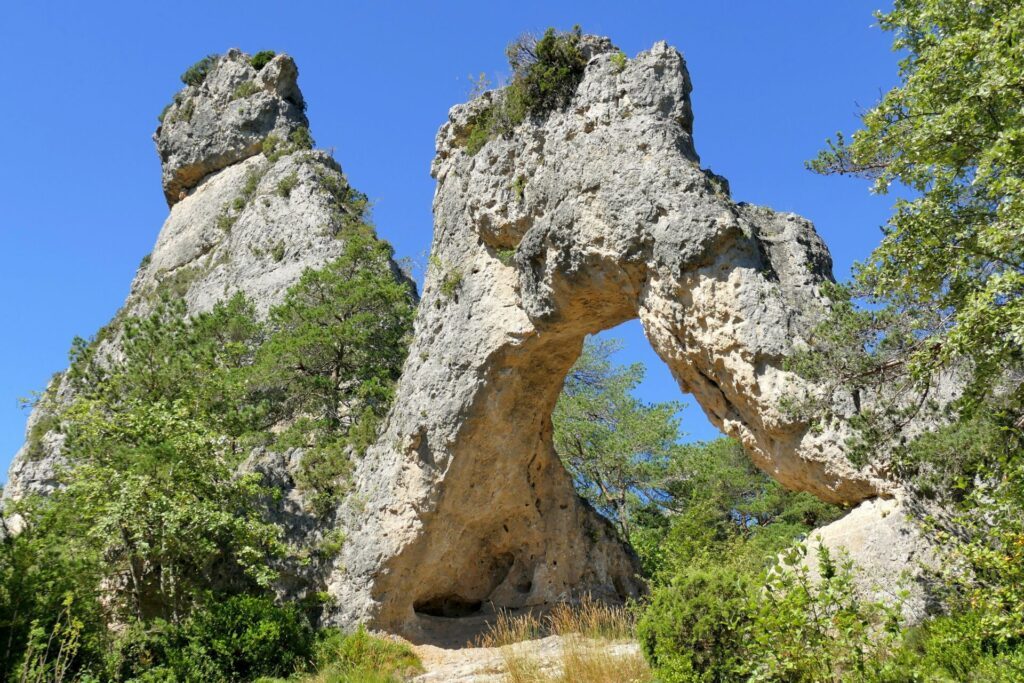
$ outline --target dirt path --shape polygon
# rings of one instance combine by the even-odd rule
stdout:
[[[430,645],[413,646],[424,666],[426,672],[410,679],[412,683],[498,683],[507,680],[507,658],[527,659],[541,672],[550,676],[557,676],[562,670],[566,636],[555,635],[540,639],[527,641],[503,648],[466,647],[455,649],[448,649]],[[639,644],[629,641],[601,642],[598,646],[607,656],[617,658],[639,657]]]

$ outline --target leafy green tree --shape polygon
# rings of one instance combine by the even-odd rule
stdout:
[[[738,442],[725,438],[706,443],[679,444],[679,403],[644,404],[632,394],[645,373],[642,365],[616,366],[610,356],[622,346],[618,340],[598,342],[587,340],[580,358],[568,374],[552,416],[555,448],[574,481],[577,491],[615,524],[622,538],[629,541],[637,551],[647,575],[666,583],[690,565],[713,566],[725,554],[757,571],[772,563],[779,552],[813,528],[839,517],[841,510],[805,494],[787,491],[754,466]]]
[[[595,342],[588,339],[581,356],[567,376],[562,393],[552,415],[555,448],[573,478],[578,492],[614,522],[623,538],[629,538],[632,516],[637,506],[664,497],[660,491],[679,432],[677,413],[682,408],[678,403],[644,404],[632,394],[642,380],[644,372],[641,363],[625,367],[614,367],[609,357],[621,346],[618,342]]]
[[[65,418],[69,425],[66,452],[75,465],[69,470],[65,486],[47,502],[50,528],[84,552],[91,548],[102,552],[104,577],[118,587],[115,603],[125,616],[137,619],[162,618],[177,622],[212,591],[245,589],[248,581],[266,589],[275,575],[267,563],[283,552],[279,528],[263,520],[262,497],[265,493],[258,474],[236,475],[238,460],[224,445],[220,436],[191,418],[183,401],[122,405],[115,413],[98,403],[83,398],[72,407]]]
[[[240,293],[209,311],[190,317],[182,299],[168,297],[157,299],[150,314],[122,320],[121,353],[116,362],[100,357],[100,343],[76,339],[72,347],[70,377],[77,394],[98,401],[114,411],[123,405],[181,401],[190,415],[210,429],[226,435],[240,448],[239,440],[266,430],[273,422],[268,398],[251,389],[251,369],[257,349],[266,341],[265,329],[256,319],[254,306]]]
[[[369,225],[346,226],[341,236],[345,243],[341,256],[321,269],[308,269],[280,303],[270,311],[271,334],[258,353],[253,384],[271,398],[273,421],[289,426],[276,440],[279,447],[300,446],[305,448],[296,480],[310,495],[315,510],[322,514],[329,512],[346,495],[352,455],[363,450],[376,438],[378,425],[392,403],[394,387],[405,361],[415,310],[415,298],[411,286],[393,269],[391,245],[377,239]]]
[[[351,229],[343,238],[346,244],[340,257],[319,270],[308,270],[288,292],[282,303],[270,311],[271,337],[260,350],[260,363],[267,381],[282,396],[284,415],[302,420],[303,431],[313,446],[317,438],[332,438],[353,431],[365,446],[373,437],[375,424],[386,413],[393,397],[393,389],[405,360],[415,304],[410,286],[397,277],[391,266],[392,247],[376,238],[369,229]]]
[[[894,48],[901,51],[900,83],[863,115],[863,127],[848,140],[840,136],[809,165],[816,171],[874,178],[873,190],[884,193],[894,182],[911,189],[911,198],[898,201],[879,245],[845,290],[837,292],[838,307],[817,338],[818,353],[808,354],[797,369],[814,377],[831,377],[839,387],[894,384],[920,389],[937,369],[955,365],[968,380],[966,397],[956,405],[955,421],[896,450],[892,467],[919,497],[936,501],[951,511],[933,529],[948,550],[953,569],[944,580],[950,616],[926,622],[899,655],[931,675],[957,678],[1002,666],[1020,670],[1024,635],[1020,547],[1024,546],[1024,486],[1024,385],[1020,381],[1024,356],[1024,70],[1024,12],[1018,0],[896,0],[891,11],[877,15],[882,28],[894,34]],[[904,406],[882,405],[873,418],[857,424],[869,444],[880,424],[905,421]]]
[[[1019,369],[1024,351],[1024,112],[1024,62],[1021,57],[1024,14],[1017,0],[897,0],[890,12],[877,14],[882,29],[894,33],[894,48],[904,53],[899,72],[901,82],[862,116],[863,127],[848,141],[840,135],[809,167],[818,172],[861,175],[873,178],[875,192],[886,192],[894,181],[914,191],[911,199],[900,199],[885,229],[881,244],[857,271],[851,294],[889,305],[879,330],[862,330],[852,336],[866,351],[873,351],[880,334],[889,336],[891,353],[876,358],[882,371],[905,363],[913,374],[927,375],[940,366],[966,360],[973,376],[972,393],[977,399],[1000,387],[1008,369]],[[1019,382],[1009,388],[1023,399]]]
[[[844,512],[839,507],[821,502],[808,494],[788,491],[754,466],[740,445],[731,439],[722,438],[711,442],[681,445],[675,452],[665,488],[666,502],[658,509],[647,509],[633,529],[630,540],[640,556],[646,572],[656,584],[670,583],[693,567],[715,568],[730,564],[755,573],[773,564],[782,551],[808,534],[816,527],[838,518]]]
[[[66,633],[69,626],[74,625],[74,651],[69,661],[65,654],[64,661],[73,669],[79,669],[86,663],[99,660],[108,643],[105,611],[98,600],[102,571],[102,557],[96,548],[79,548],[42,523],[29,526],[19,534],[0,540],[0,680],[16,680],[28,669],[48,669],[57,659],[65,638],[58,637],[62,630]],[[7,502],[6,511],[9,515],[13,508],[34,520],[40,520],[31,511],[38,501],[28,500],[16,505]],[[56,632],[58,638],[49,638]]]

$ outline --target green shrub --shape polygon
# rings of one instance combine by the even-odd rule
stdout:
[[[250,58],[250,65],[258,71],[268,64],[276,55],[275,51],[267,50],[258,52]]]
[[[745,669],[745,649],[746,632],[754,617],[751,607],[751,599],[755,589],[749,577],[732,569],[693,569],[681,574],[671,585],[658,589],[653,593],[651,603],[642,616],[637,627],[638,638],[645,654],[662,683],[679,683],[693,681],[723,681],[742,680],[740,675]]]
[[[483,109],[469,125],[463,143],[468,153],[474,155],[493,137],[510,134],[514,128],[529,116],[542,118],[550,112],[568,105],[584,75],[586,62],[579,47],[581,29],[577,26],[571,31],[561,33],[550,27],[539,40],[529,36],[524,36],[510,44],[506,50],[506,55],[513,72],[512,82],[497,94],[494,104]]]
[[[315,144],[308,127],[300,126],[291,132],[289,136],[289,140],[296,150],[305,150],[312,149]]]
[[[904,673],[913,672],[917,677],[909,680],[938,681],[1018,681],[1024,679],[1024,644],[1007,647],[997,645],[985,637],[986,626],[984,614],[974,609],[954,615],[935,617],[908,631],[901,648],[893,657],[889,670]]]
[[[175,112],[172,118],[172,122],[176,122],[181,121],[190,122],[195,110],[195,105],[193,99],[189,99],[179,106],[179,107]]]
[[[242,189],[242,197],[246,202],[254,195],[265,172],[259,169],[253,169],[247,174],[245,183]]]
[[[265,138],[262,144],[262,152],[269,160],[274,161],[282,155],[278,155],[278,150],[281,145],[281,138],[273,133]]]
[[[625,53],[621,50],[620,50],[612,54],[611,58],[611,62],[616,72],[621,73],[625,68],[628,62],[628,59]]]
[[[314,662],[321,677],[327,680],[356,681],[397,681],[410,674],[422,671],[422,666],[418,658],[408,645],[372,636],[361,625],[356,631],[347,634],[335,629],[328,629],[320,633],[314,649]]]
[[[232,95],[232,99],[240,99],[248,97],[260,91],[261,87],[256,82],[251,80],[247,80],[237,86],[234,90]]]
[[[183,73],[180,78],[185,85],[192,86],[197,86],[201,85],[218,60],[219,56],[215,54],[211,54],[196,62]]]
[[[298,183],[298,179],[297,174],[293,172],[280,180],[276,188],[277,194],[283,198],[288,198],[291,192]]]
[[[264,139],[262,150],[266,157],[272,162],[276,161],[282,157],[297,151],[312,149],[315,143],[307,127],[297,128],[289,134],[288,140],[284,141],[276,135],[270,135]]]
[[[35,460],[41,458],[45,455],[45,451],[43,443],[43,439],[50,431],[56,431],[60,429],[60,420],[57,415],[50,413],[43,413],[35,422],[29,432],[27,442],[28,444],[27,455],[30,460]]]
[[[527,180],[526,176],[522,175],[518,175],[513,182],[512,187],[514,193],[518,201],[522,201],[524,197]]]
[[[584,74],[586,61],[579,47],[581,31],[578,25],[572,31],[560,33],[553,28],[548,28],[540,40],[535,40],[528,36],[513,42],[505,51],[513,71],[513,81],[509,89],[521,94],[521,104],[527,113],[538,116],[565,106],[571,101]]]
[[[449,266],[440,259],[434,256],[429,256],[429,265],[439,271],[441,275],[441,280],[439,286],[440,293],[446,298],[452,298],[456,293],[460,287],[463,281],[463,274],[459,269]]]
[[[225,232],[230,232],[237,220],[237,216],[231,213],[227,204],[216,218],[216,223],[217,227]]]
[[[323,445],[307,449],[304,453],[296,477],[296,483],[310,496],[313,509],[319,514],[325,514],[342,501],[345,495],[351,488],[352,464],[344,441],[339,440]]]
[[[767,574],[763,589],[756,595],[755,616],[750,627],[746,647],[750,670],[756,680],[841,681],[854,680],[877,681],[890,651],[900,636],[899,609],[863,599],[854,586],[854,567],[848,559],[834,558],[825,545],[819,546],[817,576],[802,563],[806,550],[799,544],[783,555],[780,566]]]
[[[105,671],[110,680],[119,681],[131,681],[141,679],[153,681],[165,680],[170,681],[174,680],[174,671],[167,665],[170,653],[178,646],[175,627],[163,620],[157,619],[149,623],[133,622],[127,626],[114,642],[106,657]]]
[[[167,655],[170,667],[184,680],[231,681],[248,681],[260,676],[288,676],[311,655],[314,640],[312,630],[303,615],[293,605],[277,606],[268,598],[240,595],[213,601],[204,609],[196,612],[174,633],[175,647]]]
[[[278,262],[282,261],[285,255],[286,251],[286,246],[284,241],[278,241],[273,247],[271,251],[271,255],[274,261]]]
[[[1013,433],[1005,419],[1000,420],[998,410],[985,410],[920,436],[894,454],[893,466],[901,481],[910,482],[920,496],[931,499],[935,498],[948,502],[963,502],[973,490],[976,483],[987,478],[989,464],[1009,459],[1021,446],[1009,437]]]

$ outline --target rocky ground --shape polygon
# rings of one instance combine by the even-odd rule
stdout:
[[[527,660],[532,675],[539,673],[543,680],[553,679],[558,680],[564,673],[564,663],[567,650],[577,646],[578,642],[571,642],[576,636],[555,635],[502,647],[468,647],[448,649],[430,645],[422,645],[413,647],[424,665],[425,672],[410,679],[416,683],[493,683],[518,679],[510,675],[510,667],[517,672],[523,669],[523,661]],[[586,646],[600,650],[606,657],[631,661],[641,657],[638,643],[631,641],[601,641],[587,640]]]

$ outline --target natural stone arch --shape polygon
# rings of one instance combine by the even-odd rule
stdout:
[[[796,216],[732,202],[725,180],[701,169],[693,146],[688,76],[681,54],[661,42],[619,69],[607,40],[586,38],[591,62],[569,108],[521,125],[510,139],[493,139],[474,156],[461,147],[473,118],[497,96],[493,92],[452,110],[437,139],[434,243],[414,341],[384,434],[358,467],[356,502],[344,511],[350,539],[329,584],[339,607],[333,618],[344,623],[361,620],[417,638],[425,615],[457,616],[486,603],[504,607],[544,605],[584,591],[623,597],[639,590],[633,556],[615,538],[610,526],[578,498],[552,447],[550,416],[567,371],[579,355],[584,337],[639,316],[648,338],[684,390],[692,393],[715,425],[743,442],[755,463],[786,486],[806,490],[826,500],[852,503],[887,492],[887,483],[869,471],[858,471],[844,458],[840,426],[812,430],[779,407],[786,394],[808,390],[782,363],[818,320],[824,304],[818,285],[831,277],[831,258],[810,223]]]

